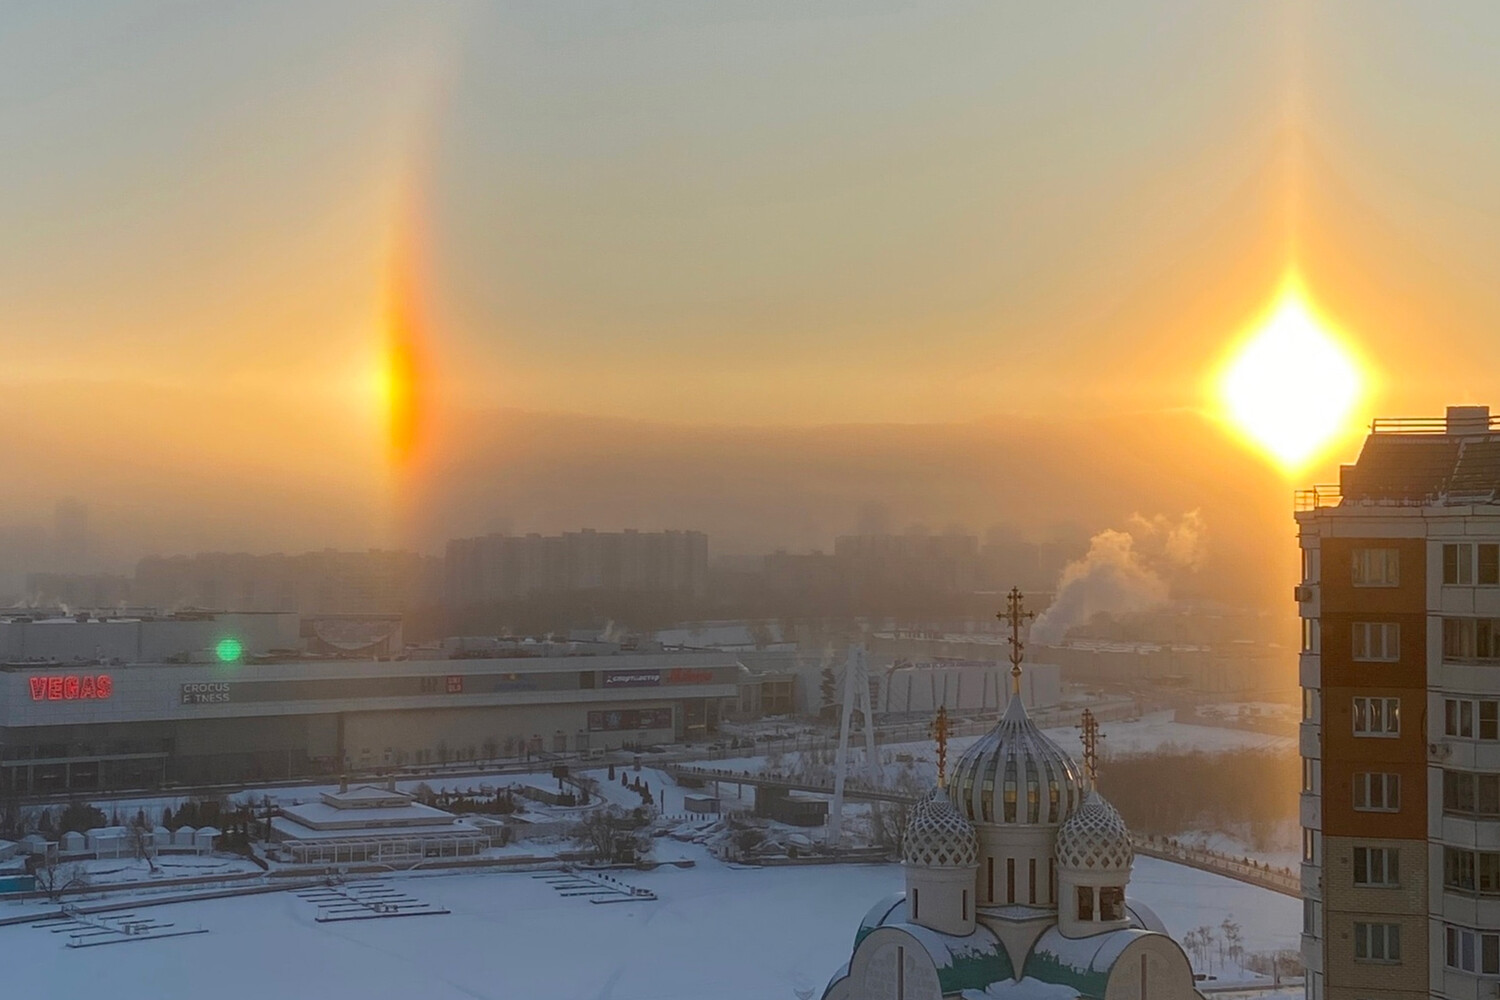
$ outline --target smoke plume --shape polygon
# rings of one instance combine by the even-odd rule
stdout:
[[[1166,575],[1181,570],[1195,571],[1201,568],[1205,557],[1205,530],[1201,514],[1195,509],[1175,521],[1161,515],[1149,519],[1137,514],[1130,517],[1127,530],[1107,529],[1093,536],[1086,557],[1069,564],[1062,572],[1053,604],[1032,624],[1030,641],[1044,646],[1061,643],[1068,630],[1100,613],[1123,614],[1146,611],[1166,603],[1170,594]]]

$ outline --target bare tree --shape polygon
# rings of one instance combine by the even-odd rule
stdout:
[[[154,872],[158,871],[156,860],[156,848],[152,831],[144,822],[138,821],[127,827],[127,839],[134,858],[147,861],[150,871]]]
[[[54,854],[48,853],[40,856],[33,870],[38,890],[44,893],[52,902],[59,902],[65,893],[73,889],[85,887],[91,882],[87,869],[80,863],[74,862],[63,864],[59,863]]]

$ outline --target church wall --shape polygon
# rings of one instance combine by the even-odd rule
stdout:
[[[975,824],[980,848],[979,866],[975,876],[980,906],[1026,905],[1055,906],[1050,874],[1055,857],[1056,826],[1000,825]],[[1014,894],[1009,893],[1008,860],[1014,861]],[[1034,862],[1035,880],[1033,896],[1032,862]]]
[[[1136,940],[1123,951],[1110,970],[1104,1000],[1198,1000],[1191,966],[1181,948],[1171,938],[1154,934]]]

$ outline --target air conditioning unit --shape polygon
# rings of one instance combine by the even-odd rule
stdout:
[[[1294,600],[1300,603],[1311,601],[1314,596],[1314,588],[1310,585],[1298,585],[1294,587]]]

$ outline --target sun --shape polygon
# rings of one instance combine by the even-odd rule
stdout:
[[[1288,280],[1271,309],[1232,353],[1217,380],[1217,393],[1225,418],[1238,434],[1263,452],[1286,473],[1298,472],[1350,428],[1351,418],[1366,389],[1367,378],[1355,352],[1344,343],[1334,329],[1315,312],[1295,280]]]

